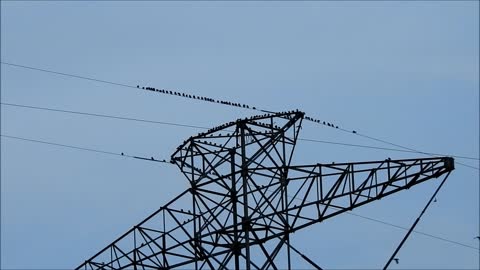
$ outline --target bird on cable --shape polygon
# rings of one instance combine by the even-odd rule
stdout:
[[[152,158],[151,156],[151,160],[154,160],[153,156]]]
[[[138,88],[140,88],[138,84],[137,87]]]
[[[356,134],[357,133],[354,129],[352,132],[352,133]]]
[[[437,202],[437,199],[435,197],[434,202]]]
[[[396,264],[399,264],[399,259],[397,258],[392,259],[394,260]]]
[[[123,156],[124,154],[122,151],[121,155]]]

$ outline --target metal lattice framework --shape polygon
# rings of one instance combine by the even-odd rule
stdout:
[[[183,143],[172,156],[172,162],[178,166],[190,183],[190,188],[179,195],[81,265],[76,269],[168,269],[172,268],[193,269],[241,269],[292,268],[296,260],[304,260],[314,267],[320,269],[318,265],[291,245],[289,240],[292,233],[365,204],[429,180],[448,175],[454,168],[453,159],[448,157],[327,164],[319,164],[299,166],[290,165],[304,115],[303,111],[292,111],[283,113],[261,115],[228,123],[192,137]]]

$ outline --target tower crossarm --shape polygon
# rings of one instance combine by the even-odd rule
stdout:
[[[264,242],[288,233],[292,233],[345,212],[406,189],[429,180],[445,176],[454,169],[454,159],[449,157],[438,157],[432,158],[393,160],[389,159],[381,161],[329,164],[320,164],[301,166],[290,166],[283,168],[284,180],[280,176],[278,181],[272,181],[267,185],[252,187],[249,195],[259,198],[256,205],[250,208],[251,216],[244,221],[243,227],[247,227],[258,232],[265,231],[265,235],[259,238],[258,242]],[[283,200],[284,208],[268,210],[268,208],[275,205],[271,203],[276,199]],[[274,168],[263,168],[251,171],[249,175],[260,174],[262,170],[270,170]],[[271,228],[278,224],[279,229],[274,233]],[[282,230],[280,224],[286,224]]]

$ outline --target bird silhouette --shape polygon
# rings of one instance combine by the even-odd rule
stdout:
[[[121,155],[123,156],[124,154],[122,151]]]
[[[473,239],[477,239],[480,240],[480,236],[478,236]]]
[[[394,258],[395,263],[398,264],[399,264],[399,259],[398,258]]]
[[[437,199],[435,197],[434,202],[437,202]]]
[[[151,156],[151,160],[154,160],[153,156],[152,158]]]

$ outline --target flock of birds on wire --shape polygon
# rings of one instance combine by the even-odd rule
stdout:
[[[162,89],[151,87],[140,87],[140,85],[137,85],[137,88],[140,89],[171,95],[198,100],[215,103],[242,108],[261,111],[266,112],[266,111],[256,108],[258,107],[247,105],[249,104],[243,104],[234,102],[221,100],[208,97],[198,96],[193,95],[180,92]],[[320,124],[326,125],[326,126],[338,129],[338,126],[328,122],[319,120],[309,116],[305,116],[305,120],[306,120]],[[356,131],[352,131],[352,133],[356,133]]]

